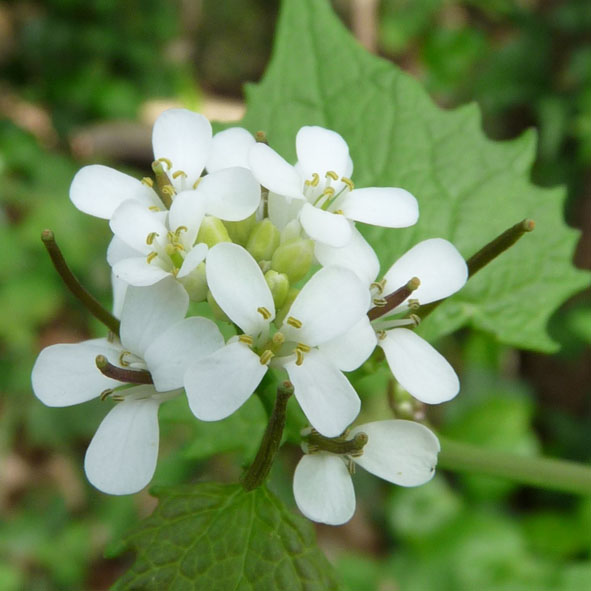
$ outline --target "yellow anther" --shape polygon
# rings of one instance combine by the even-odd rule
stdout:
[[[332,197],[335,193],[335,192],[334,188],[330,187],[326,187],[328,188],[325,188],[322,194],[328,196]]]
[[[328,177],[329,177],[335,181],[338,180],[338,176],[336,172],[332,171],[327,171],[325,176]]]
[[[124,367],[129,367],[130,364],[125,360],[125,356],[129,353],[125,351],[124,351],[120,354],[119,359],[119,363]]]
[[[295,352],[296,354],[296,364],[297,366],[301,366],[303,364],[304,358],[304,354],[301,350],[296,348]]]
[[[342,209],[338,209],[331,213],[333,213],[339,215],[344,215],[344,211]]]
[[[286,321],[287,323],[295,328],[301,328],[302,324],[303,323],[299,320],[291,316],[289,316]]]
[[[172,178],[175,179],[181,176],[187,178],[187,174],[183,171],[181,170],[177,170],[179,171],[175,171],[172,175]]]
[[[147,208],[151,211],[158,212],[162,210],[157,206],[154,205]]]
[[[273,352],[269,350],[265,350],[260,356],[260,364],[262,365],[266,365],[271,359],[274,355],[274,353]]]
[[[157,159],[157,162],[160,162],[166,164],[169,170],[172,169],[172,163],[170,159],[162,157],[162,158]]]
[[[175,190],[173,186],[169,184],[162,186],[161,191],[162,193],[171,197],[175,195],[176,194]]]
[[[298,343],[296,347],[296,350],[300,350],[301,352],[306,353],[310,352],[311,348],[311,347],[303,343]]]
[[[178,236],[183,232],[187,232],[188,230],[189,229],[185,226],[178,226],[174,233],[176,237],[180,237]]]
[[[184,253],[185,249],[184,247],[181,243],[177,242],[174,242],[172,245],[175,250],[178,251],[183,251]]]
[[[143,177],[141,180],[141,182],[145,185],[149,187],[153,187],[154,183],[153,179],[152,179],[149,177]]]
[[[379,280],[381,281],[371,283],[370,288],[371,289],[375,289],[377,290],[379,294],[383,293],[386,283],[386,279]]]
[[[378,340],[383,340],[385,339],[387,335],[385,330],[380,330],[376,332],[376,337],[377,335]]]
[[[106,389],[100,393],[100,400],[102,401],[106,400],[107,397],[111,395],[114,391],[113,389]]]
[[[351,192],[354,188],[354,184],[352,180],[346,177],[341,177],[341,179],[340,179],[343,183],[347,185],[348,188]]]
[[[419,300],[415,298],[412,298],[407,301],[408,305],[411,310],[418,310],[420,306]]]
[[[382,307],[387,305],[388,302],[386,298],[374,298],[373,301],[374,306],[378,307]]]
[[[250,346],[252,346],[254,342],[253,338],[251,336],[244,334],[243,334],[238,337],[240,342],[242,342]]]
[[[421,322],[421,317],[415,314],[410,314],[409,319],[412,320],[412,321],[415,326],[418,326]]]
[[[201,177],[197,179],[193,185],[193,189],[197,189],[198,186],[202,179],[202,177]]]
[[[148,263],[151,263],[152,260],[158,256],[157,252],[152,252],[147,255],[146,259]]]
[[[265,307],[261,307],[263,306],[257,308],[257,312],[261,314],[264,319],[267,320],[271,318],[271,314],[269,310]]]
[[[320,179],[318,173],[313,173],[311,181],[308,183],[312,186],[316,187],[319,183]]]
[[[148,234],[146,240],[146,244],[151,245],[153,244],[154,240],[159,234],[156,232],[152,232]]]
[[[272,341],[274,345],[278,346],[282,345],[285,341],[285,337],[281,332],[277,332],[272,336]]]

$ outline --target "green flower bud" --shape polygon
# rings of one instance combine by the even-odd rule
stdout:
[[[210,248],[221,242],[232,242],[226,228],[221,220],[212,216],[205,216],[201,224],[198,234],[196,242],[200,243],[204,243]]]
[[[268,218],[257,223],[251,233],[246,246],[247,249],[256,261],[270,260],[274,252],[279,245],[280,239],[280,232]]]
[[[298,220],[294,219],[289,222],[283,229],[281,233],[280,243],[283,244],[297,240],[301,239],[301,226]]]
[[[217,303],[209,290],[207,293],[207,301],[210,307],[215,319],[227,322],[231,322],[231,321],[222,309]]]
[[[271,268],[280,273],[285,273],[288,277],[291,283],[295,283],[304,277],[308,272],[314,260],[314,245],[312,240],[302,239],[280,245],[275,251],[271,260]]]
[[[208,289],[205,272],[205,263],[201,263],[190,273],[186,276],[178,279],[180,281],[187,291],[191,300],[195,302],[200,302],[206,299],[208,291]]]
[[[276,310],[280,309],[285,302],[288,295],[290,285],[287,275],[270,269],[264,276],[272,294]]]
[[[245,246],[256,222],[256,213],[254,213],[244,220],[232,222],[227,220],[223,222],[227,230],[232,242]]]
[[[283,322],[300,290],[296,288],[290,288],[288,292],[287,296],[281,308],[277,310],[276,314],[275,323],[278,326]]]

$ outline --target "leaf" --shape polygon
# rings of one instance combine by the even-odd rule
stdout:
[[[153,590],[184,591],[202,590],[209,591],[322,591],[339,589],[330,565],[315,545],[313,526],[306,520],[289,512],[277,498],[264,487],[246,493],[241,485],[227,485],[215,483],[203,483],[195,485],[164,489],[155,492],[160,500],[158,507],[127,540],[128,545],[136,550],[137,557],[133,567],[113,586],[113,591]]]
[[[290,161],[295,161],[295,134],[302,125],[320,125],[338,131],[348,141],[355,166],[353,178],[357,186],[401,186],[412,192],[420,202],[421,216],[416,227],[400,230],[365,227],[364,233],[378,252],[384,271],[411,246],[424,239],[439,236],[452,241],[467,258],[486,243],[523,218],[535,219],[536,230],[474,277],[462,291],[438,309],[425,324],[424,337],[435,338],[467,324],[493,333],[502,342],[526,348],[552,352],[558,346],[545,331],[548,317],[567,298],[587,285],[589,274],[572,268],[571,261],[578,233],[564,225],[562,211],[565,194],[563,188],[545,189],[532,185],[529,179],[536,148],[536,133],[529,131],[513,141],[493,142],[483,135],[478,107],[473,104],[446,112],[435,105],[419,83],[390,63],[366,52],[348,33],[325,0],[284,0],[273,58],[262,83],[247,88],[248,110],[242,124],[252,131],[266,130],[271,145]]]

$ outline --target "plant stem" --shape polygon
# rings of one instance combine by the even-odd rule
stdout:
[[[438,467],[456,472],[466,472],[502,478],[528,485],[570,493],[585,495],[591,495],[591,467],[573,462],[543,457],[525,457],[440,438],[441,446],[438,463]]]
[[[286,420],[286,409],[288,401],[293,392],[293,386],[290,381],[285,381],[277,387],[277,395],[271,416],[256,456],[252,464],[245,474],[242,480],[242,484],[245,490],[250,491],[260,486],[268,476],[271,467],[275,456],[279,448]]]
[[[534,230],[536,224],[531,220],[525,219],[505,231],[483,247],[466,261],[468,269],[468,278],[470,278],[497,257],[512,246],[525,234]],[[417,314],[422,320],[427,316],[443,302],[448,298],[445,298],[420,307]]]
[[[41,238],[56,270],[70,291],[89,311],[94,316],[111,330],[114,334],[119,335],[120,325],[120,321],[106,309],[82,285],[69,268],[51,230],[47,229],[42,232]]]

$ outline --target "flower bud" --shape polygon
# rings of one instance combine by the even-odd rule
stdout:
[[[288,224],[287,223],[281,232],[280,244],[283,244],[297,240],[301,238],[301,225],[297,219],[293,219]]]
[[[273,298],[276,310],[281,308],[285,302],[288,295],[290,285],[287,275],[270,269],[264,276],[268,286],[271,291]]]
[[[314,259],[314,245],[312,240],[307,239],[305,240],[302,239],[280,245],[275,251],[271,260],[271,268],[280,273],[285,273],[288,277],[290,282],[294,283],[300,280],[307,274]]]
[[[200,302],[206,299],[208,291],[208,289],[205,272],[205,263],[200,263],[192,272],[185,276],[178,279],[185,288],[191,300],[195,302]]]
[[[266,260],[270,260],[279,244],[280,238],[280,232],[268,218],[256,224],[249,237],[246,247],[256,261]]]
[[[197,238],[197,243],[205,243],[210,248],[221,242],[232,242],[226,228],[221,220],[215,217],[206,215],[203,220],[200,227]]]
[[[279,310],[278,308],[276,313],[275,324],[279,325],[283,322],[300,290],[292,287],[289,290],[282,307]]]
[[[256,222],[256,213],[254,213],[246,219],[239,221],[223,221],[232,242],[245,246],[254,227]]]

